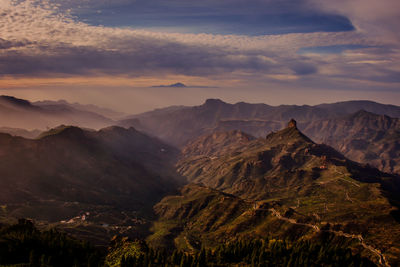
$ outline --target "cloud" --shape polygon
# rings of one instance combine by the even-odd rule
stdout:
[[[44,1],[24,0],[20,1],[0,0],[0,75],[27,77],[97,76],[106,75],[135,77],[144,76],[181,75],[203,77],[224,77],[228,79],[245,79],[256,76],[261,79],[278,81],[283,77],[320,80],[322,86],[328,80],[336,79],[353,81],[357,80],[396,83],[394,76],[399,72],[398,46],[381,38],[372,37],[362,31],[326,32],[296,33],[257,36],[210,34],[192,34],[157,32],[127,28],[96,26],[87,24],[70,15],[66,7],[60,8]],[[313,53],[312,49],[303,53],[299,53],[303,48],[330,46],[354,47],[350,51],[344,48],[333,54]],[[308,10],[305,2],[301,1],[304,10]],[[244,7],[246,2],[236,0]],[[251,14],[252,6],[245,8]],[[283,1],[281,8],[290,2]],[[381,62],[381,64],[371,64],[366,62]],[[356,22],[359,15],[354,15]]]
[[[14,42],[5,40],[0,38],[0,49],[9,49],[15,47],[20,47],[25,45],[27,45],[22,42]]]
[[[78,5],[77,1],[58,1],[62,9],[69,10],[80,19],[94,25],[104,25],[117,27],[124,26],[139,28],[154,28],[168,30],[177,30],[181,32],[224,34],[236,34],[257,35],[291,33],[301,33],[323,31],[335,32],[342,31],[350,31],[355,28],[345,16],[333,14],[310,8],[305,4],[305,0],[291,1],[293,0],[265,1],[251,0],[245,1],[241,0],[217,1],[205,0],[201,1],[187,0],[137,0],[135,1],[109,1],[105,3],[101,1],[85,1]]]
[[[20,51],[10,52],[0,55],[0,74],[6,74],[45,75],[60,74],[98,75],[103,74],[135,76],[159,74],[164,73],[174,73],[197,76],[208,75],[222,72],[238,70],[257,71],[266,71],[272,64],[260,57],[249,55],[241,55],[237,54],[233,55],[222,50],[216,49],[212,50],[199,47],[186,46],[175,43],[163,42],[147,42],[144,49],[137,46],[136,52],[128,51],[118,51],[98,49],[91,47],[74,47],[72,46],[42,47],[29,54]]]
[[[400,18],[399,14],[400,6],[400,1],[396,0],[339,0],[335,1],[323,0],[309,0],[313,5],[321,10],[328,12],[334,12],[338,14],[343,15],[349,18],[359,31],[368,34],[372,38],[376,38],[378,39],[383,37],[387,43],[397,43],[400,39],[400,34],[398,30],[398,25],[400,25]]]

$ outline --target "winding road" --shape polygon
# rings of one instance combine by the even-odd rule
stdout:
[[[273,215],[279,219],[282,220],[286,221],[292,224],[300,225],[312,228],[317,232],[322,231],[334,233],[335,235],[342,236],[348,238],[357,239],[364,248],[368,250],[377,255],[379,259],[378,261],[381,266],[390,267],[391,267],[385,257],[383,253],[379,250],[365,243],[365,241],[361,235],[357,235],[345,233],[342,231],[326,230],[322,230],[317,226],[312,224],[306,223],[299,223],[294,219],[288,218],[281,215],[279,211],[275,210],[274,208],[270,208],[269,210],[272,214]]]

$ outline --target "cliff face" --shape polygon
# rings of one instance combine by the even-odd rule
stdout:
[[[340,118],[328,120],[318,121],[304,125],[304,132],[309,135],[314,137],[317,142],[325,143],[332,146],[349,158],[355,161],[369,164],[386,172],[391,172],[400,173],[400,120],[386,116],[373,114],[365,111],[361,111],[352,115]]]

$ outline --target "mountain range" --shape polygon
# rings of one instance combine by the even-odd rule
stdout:
[[[32,102],[3,95],[0,99],[0,133],[0,155],[0,223],[15,222],[17,218],[31,218],[43,229],[55,227],[76,237],[105,247],[115,234],[140,239],[140,242],[114,242],[108,258],[118,267],[127,256],[140,255],[132,244],[139,244],[146,255],[162,255],[161,249],[179,251],[182,261],[188,255],[200,255],[202,250],[225,251],[227,245],[260,240],[276,243],[307,244],[309,254],[320,244],[329,244],[330,251],[350,250],[348,257],[357,255],[380,266],[398,266],[400,262],[400,186],[399,167],[400,107],[365,101],[355,101],[309,106],[251,104],[245,103],[229,104],[217,99],[210,99],[200,106],[174,106],[129,116],[96,106],[73,104],[63,101]],[[277,247],[269,247],[268,251],[277,251]],[[295,256],[301,258],[301,252],[293,252]],[[146,246],[159,251],[152,253]],[[252,262],[248,255],[244,262]],[[214,255],[215,260],[223,256]]]
[[[253,125],[258,123],[266,132],[281,129],[289,119],[293,118],[300,123],[333,118],[351,114],[361,110],[365,110],[372,113],[394,117],[400,117],[400,107],[391,105],[386,105],[368,101],[351,101],[311,106],[284,105],[278,106],[271,106],[264,104],[252,104],[241,102],[234,104],[226,103],[218,99],[208,99],[203,105],[191,107],[179,106],[171,108],[161,109],[132,116],[126,119],[121,122],[124,126],[132,126],[154,135],[171,144],[180,147],[184,145],[190,140],[212,131],[220,125],[227,121],[233,123],[243,121],[252,121]],[[128,119],[132,120],[130,125]]]
[[[54,106],[64,106],[87,112],[95,113],[104,117],[109,118],[113,120],[117,120],[125,117],[127,114],[107,108],[101,107],[91,104],[81,104],[76,102],[74,103],[67,102],[66,100],[62,100],[54,101],[44,100],[46,101],[38,101],[31,103],[34,105],[43,107]]]
[[[51,128],[58,126],[62,124],[79,126],[87,128],[93,128],[98,129],[115,124],[112,119],[110,119],[93,111],[86,107],[84,109],[82,105],[77,106],[64,102],[51,103],[53,102],[35,103],[9,96],[0,96],[0,127],[16,128],[28,130],[32,130],[37,129],[42,131]]]
[[[311,106],[284,105],[275,107],[262,104],[250,104],[241,102],[236,104],[229,104],[217,99],[209,99],[203,105],[192,107],[185,107],[179,106],[157,110],[133,116],[120,122],[123,127],[133,126],[147,133],[158,137],[166,142],[178,147],[182,147],[192,140],[202,135],[220,131],[239,130],[260,138],[271,132],[281,129],[291,117],[298,121],[300,129],[314,140],[328,144],[336,149],[352,160],[370,164],[385,172],[399,172],[398,162],[400,158],[398,153],[399,141],[399,126],[397,117],[400,117],[400,107],[389,105],[385,105],[369,101],[351,101]]]

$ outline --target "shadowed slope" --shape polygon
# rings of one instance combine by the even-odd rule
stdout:
[[[13,217],[29,217],[49,221],[55,221],[64,220],[78,215],[83,212],[101,210],[149,211],[154,204],[165,195],[174,191],[183,181],[175,172],[173,165],[179,152],[175,149],[154,138],[146,136],[132,128],[128,129],[117,127],[108,128],[97,131],[86,131],[76,127],[63,126],[43,134],[40,139],[31,140],[0,133],[0,203],[5,204],[4,209],[0,211],[0,216]]]
[[[36,105],[26,100],[8,96],[0,96],[0,126],[12,128],[33,129],[44,129],[62,124],[66,124],[98,129],[112,124],[113,120],[88,110],[83,110],[76,108],[73,106],[60,103],[56,103],[47,105]]]

